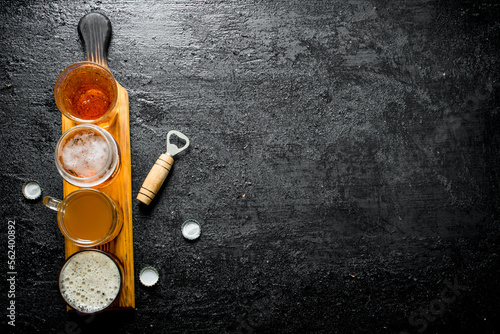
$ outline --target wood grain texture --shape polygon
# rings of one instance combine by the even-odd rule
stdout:
[[[116,108],[118,109],[115,122],[108,130],[118,143],[120,148],[121,160],[121,165],[120,170],[113,182],[102,188],[97,188],[112,199],[115,203],[119,212],[118,219],[123,219],[123,226],[119,235],[112,241],[103,245],[98,246],[97,248],[111,253],[116,256],[121,263],[124,271],[123,287],[119,297],[110,308],[115,309],[122,309],[135,308],[134,272],[133,251],[132,203],[130,138],[128,93],[122,86],[118,84],[118,88],[119,94]],[[65,258],[82,249],[66,239],[65,244]],[[63,180],[64,198],[68,195],[79,188]],[[63,116],[62,123],[62,128],[63,132],[76,124]]]

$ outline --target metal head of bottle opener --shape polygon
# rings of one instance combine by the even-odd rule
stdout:
[[[160,155],[147,176],[137,196],[137,199],[144,204],[149,205],[160,189],[169,173],[174,161],[173,156],[174,156],[188,148],[190,142],[187,136],[180,132],[175,130],[170,130],[167,135],[167,149],[166,153]],[[186,142],[183,147],[179,147],[171,141],[173,134]]]
[[[171,157],[172,157],[179,153],[183,151],[188,147],[190,143],[189,138],[182,133],[178,131],[174,130],[172,130],[168,132],[167,137],[167,149],[166,154],[167,154]],[[184,146],[180,148],[175,144],[171,142],[171,136],[174,135],[185,141],[185,142]]]

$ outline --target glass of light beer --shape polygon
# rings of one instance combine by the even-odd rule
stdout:
[[[109,132],[97,126],[88,124],[90,125],[79,125],[71,128],[62,135],[56,146],[55,155],[56,167],[61,176],[68,182],[79,187],[102,187],[112,182],[119,171],[120,167],[120,151],[116,141]]]
[[[106,68],[96,63],[88,61],[83,61],[70,65],[59,75],[54,88],[54,94],[56,105],[63,115],[78,124],[96,124],[106,128],[113,124],[117,110],[116,106],[118,98],[118,86],[116,81],[110,71]]]
[[[81,247],[94,247],[111,241],[118,235],[123,225],[123,219],[121,219],[119,211],[113,201],[105,194],[95,189],[87,188],[89,189],[79,189],[69,194],[63,201],[46,195],[43,201],[44,205],[53,210],[57,211],[57,219],[60,231],[68,240]]]
[[[61,295],[67,304],[75,310],[79,312],[88,314],[100,312],[109,308],[120,294],[123,284],[123,269],[119,261],[112,254],[98,250],[82,250],[71,255],[65,262],[59,274],[58,284]]]

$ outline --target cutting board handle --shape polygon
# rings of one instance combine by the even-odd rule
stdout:
[[[107,59],[108,48],[110,43],[112,30],[110,20],[103,14],[96,12],[92,12],[81,18],[78,25],[78,32],[84,46],[86,60],[97,63],[107,68],[108,68]]]

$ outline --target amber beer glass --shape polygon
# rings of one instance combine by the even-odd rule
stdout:
[[[57,218],[60,231],[68,240],[81,247],[92,247],[109,242],[115,238],[119,233],[123,224],[123,220],[118,216],[121,214],[112,200],[105,194],[95,189],[80,189],[71,193],[62,201],[58,199],[48,196],[44,198],[43,204],[49,208],[57,212]]]
[[[66,68],[59,76],[55,84],[54,93],[56,104],[62,114],[73,121],[78,124],[96,124],[102,127],[106,128],[112,125],[115,119],[117,110],[118,88],[116,81],[110,71],[106,68],[96,63],[86,61],[73,64]]]

